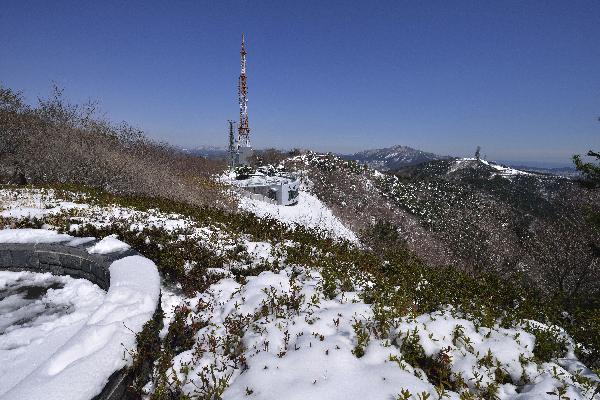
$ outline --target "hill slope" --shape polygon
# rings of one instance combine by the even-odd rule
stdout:
[[[98,115],[94,104],[78,105],[70,103],[62,97],[62,91],[55,89],[54,95],[48,99],[40,99],[36,106],[29,106],[18,92],[0,86],[0,183],[31,184],[81,184],[119,194],[139,194],[162,197],[197,204],[217,205],[229,208],[231,201],[224,191],[211,176],[222,169],[225,163],[186,154],[168,145],[150,140],[142,131],[123,122],[115,124]]]
[[[600,193],[584,189],[574,181],[566,178],[530,173],[475,159],[439,160],[400,169],[384,174],[334,157],[311,154],[287,162],[288,168],[301,170],[310,182],[313,192],[320,198],[349,226],[356,231],[363,231],[367,243],[372,234],[372,229],[379,224],[390,224],[410,249],[431,265],[455,265],[471,270],[485,270],[510,275],[522,273],[539,287],[566,291],[571,294],[586,293],[591,296],[599,294],[600,260],[600,232],[587,220],[587,213],[600,203]]]
[[[453,268],[428,268],[394,246],[371,250],[328,239],[304,226],[286,227],[273,220],[150,199],[112,196],[99,192],[0,188],[0,227],[44,226],[84,237],[116,235],[156,263],[162,275],[162,318],[148,323],[138,338],[137,349],[124,349],[135,380],[130,390],[153,399],[188,398],[205,400],[250,398],[273,399],[398,399],[451,398],[553,399],[559,394],[574,399],[598,399],[597,375],[582,363],[587,354],[579,331],[565,331],[554,325],[561,314],[540,299],[536,291],[480,273],[476,279]],[[575,322],[595,335],[591,322],[574,315]]]
[[[81,237],[116,237],[156,263],[161,275],[163,315],[145,325],[134,348],[123,349],[133,379],[132,398],[169,399],[309,398],[342,400],[436,398],[465,399],[476,398],[529,399],[544,398],[599,399],[598,375],[587,367],[600,367],[598,232],[587,222],[585,211],[599,204],[599,192],[585,190],[569,179],[542,176],[476,160],[436,160],[383,173],[352,161],[311,153],[286,159],[283,166],[302,175],[301,207],[271,206],[239,198],[215,179],[220,165],[146,140],[137,129],[96,120],[80,109],[51,98],[32,110],[10,92],[0,91],[0,178],[21,182],[21,186],[0,185],[0,228],[45,228]]]

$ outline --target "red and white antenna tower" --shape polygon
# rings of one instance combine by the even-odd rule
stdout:
[[[250,147],[250,131],[248,119],[248,109],[247,105],[248,101],[247,96],[246,61],[246,53],[244,33],[242,34],[241,51],[240,50],[241,60],[241,72],[238,84],[238,92],[240,112],[240,121],[238,127],[238,146]]]

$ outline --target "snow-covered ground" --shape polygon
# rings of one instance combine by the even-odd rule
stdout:
[[[399,319],[389,339],[379,339],[368,329],[374,317],[371,306],[361,301],[357,293],[347,292],[331,300],[324,297],[321,290],[322,279],[318,273],[288,268],[278,273],[264,272],[241,285],[230,279],[223,279],[195,298],[185,300],[188,307],[195,309],[194,318],[209,323],[196,334],[196,346],[175,356],[172,372],[183,385],[184,391],[190,394],[201,394],[202,379],[215,383],[226,381],[228,386],[222,399],[256,398],[263,399],[394,399],[404,391],[414,398],[440,398],[440,392],[428,380],[424,372],[408,363],[400,349],[405,341],[415,340],[423,349],[425,355],[434,357],[442,351],[447,356],[454,374],[462,376],[467,386],[475,392],[493,384],[497,368],[503,371],[516,383],[527,376],[530,381],[518,390],[516,385],[509,383],[498,386],[498,396],[502,399],[525,399],[554,398],[548,393],[565,386],[570,399],[591,399],[594,389],[577,383],[581,377],[598,380],[592,372],[576,360],[572,352],[557,363],[536,364],[532,360],[535,338],[521,327],[511,329],[474,327],[473,322],[450,310]],[[237,363],[231,360],[229,345],[240,342],[237,349],[244,349]],[[445,390],[444,398],[459,399],[460,393]],[[232,334],[233,326],[241,330],[241,338]]]
[[[91,224],[97,227],[109,226],[115,220],[126,220],[131,221],[132,228],[147,227],[156,227],[169,231],[190,226],[190,220],[177,214],[162,213],[156,210],[141,211],[116,205],[102,206],[86,204],[86,196],[71,192],[71,196],[80,198],[80,202],[76,203],[69,200],[62,199],[56,195],[54,190],[40,190],[34,189],[29,191],[21,190],[12,191],[8,190],[0,190],[0,217],[9,218],[40,218],[46,216],[67,213],[78,217],[79,224],[73,224],[71,228],[76,229],[78,225]]]
[[[75,279],[63,276],[54,276],[49,273],[17,272],[0,271],[0,376],[2,383],[0,387],[0,397],[25,378],[67,342],[81,329],[92,314],[103,302],[106,293],[98,287],[85,279]],[[35,296],[35,292],[39,292],[40,296]]]
[[[458,399],[468,391],[478,393],[493,385],[497,374],[505,374],[507,383],[498,384],[497,394],[500,399],[556,399],[562,389],[570,399],[600,399],[600,394],[593,392],[598,377],[578,361],[573,351],[573,341],[566,336],[570,348],[564,358],[545,363],[536,362],[532,356],[537,342],[524,326],[484,328],[476,325],[472,320],[449,307],[441,311],[395,319],[384,340],[373,328],[376,319],[373,305],[364,302],[360,292],[343,292],[332,299],[324,295],[324,280],[319,271],[301,266],[285,265],[285,247],[295,243],[274,243],[243,238],[243,246],[252,264],[276,258],[281,264],[281,270],[265,271],[256,276],[249,276],[242,282],[234,280],[228,265],[214,272],[223,277],[203,292],[191,297],[185,297],[177,285],[162,285],[162,300],[165,326],[159,334],[164,339],[177,307],[184,306],[192,310],[188,323],[193,321],[202,327],[194,334],[194,346],[175,355],[168,376],[174,387],[181,385],[183,391],[193,396],[219,393],[223,399],[339,399],[348,400],[371,399]],[[148,213],[120,207],[103,208],[78,204],[77,223],[108,224],[117,216],[125,216],[134,228],[143,226],[145,220],[167,230],[183,227],[194,232],[190,236],[207,242],[212,249],[231,246],[225,234],[212,227],[201,226],[182,216],[168,215],[155,211]],[[341,224],[317,198],[304,191],[298,206],[288,207],[241,199],[243,209],[287,223],[325,229],[333,235],[355,240],[355,235]],[[462,392],[437,389],[423,370],[408,362],[407,342],[430,358],[441,357],[447,361],[452,374],[465,382]],[[37,204],[28,204],[22,198],[5,202],[4,208],[17,215],[21,206],[34,213],[61,212],[59,199],[46,199]],[[57,371],[77,355],[96,349],[93,344],[104,343],[103,332],[100,340],[67,350],[49,371]],[[109,322],[121,310],[108,307],[97,316],[103,322],[94,322],[95,327]],[[145,387],[150,393],[155,389],[150,381]],[[115,306],[122,306],[115,297]]]
[[[87,400],[100,392],[113,372],[127,365],[132,360],[128,351],[134,351],[136,340],[135,336],[154,313],[160,295],[160,284],[158,272],[153,262],[141,256],[127,256],[114,261],[110,266],[110,287],[107,293],[86,280],[77,280],[66,277],[55,277],[50,274],[0,272],[0,293],[5,292],[0,303],[0,326],[3,333],[0,337],[0,393],[3,399],[61,399],[65,398]],[[72,244],[78,242],[76,238],[43,229],[0,229],[0,243],[55,243]],[[60,283],[64,288],[48,289],[44,298],[33,302],[27,301],[27,293],[20,296],[18,288],[29,285],[27,281],[47,284]],[[129,246],[112,237],[108,237],[88,248],[88,252],[118,252]]]
[[[171,232],[178,230],[186,230],[188,235],[212,243],[225,241],[225,237],[218,227],[212,226],[200,225],[191,219],[178,214],[162,212],[156,209],[142,211],[114,204],[103,206],[88,203],[87,195],[79,193],[68,193],[68,199],[59,197],[54,190],[33,189],[29,190],[0,190],[0,217],[12,219],[31,219],[62,215],[67,215],[69,219],[73,221],[70,225],[70,232],[77,232],[81,226],[90,225],[100,229],[111,225],[116,222],[127,224],[131,230],[141,230],[145,228],[156,228]],[[49,230],[47,239],[38,235],[36,240],[54,242],[59,241],[61,236]],[[78,245],[90,240],[85,238],[73,238],[68,235],[63,235],[64,241],[72,241],[66,245]],[[103,249],[97,246],[91,251],[102,254]],[[17,242],[19,235],[11,234],[11,241]],[[27,233],[22,232],[23,240],[28,241]],[[129,247],[120,241],[123,250]],[[106,243],[99,243],[98,246],[106,246]],[[0,229],[0,243],[3,234]],[[77,203],[73,202],[72,198],[77,199]]]
[[[308,191],[306,185],[302,184],[300,188],[297,204],[288,206],[273,204],[243,196],[239,198],[239,208],[243,210],[248,211],[260,217],[266,217],[275,219],[291,227],[298,225],[317,230],[332,238],[344,239],[357,244],[359,241],[355,233],[346,227],[319,198]],[[253,177],[242,181],[235,180],[235,173],[227,172],[218,178],[223,182],[237,187],[243,185],[251,185],[255,182]],[[281,177],[271,177],[264,175],[260,175],[260,179],[255,183],[263,183],[270,180],[276,182],[281,180]]]
[[[492,168],[496,171],[498,176],[508,177],[520,175],[535,175],[529,172],[523,171],[509,167],[485,160],[481,159],[471,158],[463,158],[455,161],[449,171],[452,172],[471,165],[468,163],[479,162]]]
[[[338,218],[334,216],[330,209],[326,206],[315,196],[303,190],[299,192],[298,204],[291,206],[286,206],[271,204],[259,200],[243,197],[239,199],[239,207],[244,210],[251,212],[260,217],[267,217],[275,219],[290,226],[294,226],[296,224],[321,231],[334,238],[342,238],[354,243],[358,243],[358,239],[355,233],[346,227]]]
[[[9,229],[4,230],[0,230],[0,243],[68,243],[75,239],[69,235],[64,234],[60,234],[55,231],[31,229],[21,229],[17,230]]]

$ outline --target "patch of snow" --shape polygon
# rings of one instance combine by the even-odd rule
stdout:
[[[57,206],[48,208],[43,207],[41,203],[39,207],[23,207],[14,205],[10,208],[1,212],[0,211],[0,216],[7,218],[40,218],[46,215],[58,213],[74,209],[87,209],[89,205],[70,202],[60,202]],[[40,199],[40,203],[44,200]]]
[[[185,302],[185,297],[180,288],[175,287],[172,285],[167,286],[163,283],[161,290],[161,308],[164,314],[163,321],[163,327],[159,334],[160,338],[164,339],[168,332],[169,326],[173,320],[175,315],[175,309],[181,305],[187,305]]]
[[[100,206],[61,200],[56,198],[53,190],[47,191],[40,189],[14,190],[0,189],[0,210],[0,216],[7,218],[21,219],[32,218],[41,218],[45,216],[66,213],[76,216],[80,224],[71,224],[71,230],[77,230],[78,226],[90,224],[98,228],[106,227],[116,220],[131,220],[131,230],[154,227],[162,228],[168,231],[189,227],[193,224],[189,219],[177,214],[164,213],[157,210],[151,210],[142,211],[114,205],[110,206]],[[71,193],[73,197],[81,197],[81,194]]]
[[[30,243],[34,244],[45,243],[60,243],[69,246],[77,246],[96,240],[92,237],[86,237],[78,238],[65,234],[60,234],[56,231],[45,229],[40,229],[26,228],[24,229],[0,229],[0,243],[23,244]],[[125,250],[130,247],[124,243],[117,240],[121,244],[119,245],[113,242],[110,243],[106,242],[99,247],[100,250],[109,249],[108,245],[112,245],[116,249],[123,248],[123,246],[128,246]],[[99,253],[101,251],[93,251]],[[101,240],[98,245],[102,243]]]
[[[530,175],[528,176],[535,175],[532,173],[523,171],[509,167],[508,167],[493,163],[488,164],[493,168],[500,172],[500,174],[504,176],[511,175]]]
[[[17,272],[0,271],[0,291],[9,294],[0,301],[0,382],[0,397],[25,378],[63,346],[85,325],[86,321],[102,303],[106,293],[95,285],[84,279],[76,279],[66,276],[54,276],[49,273]],[[49,289],[41,298],[28,299],[26,295],[18,292],[18,288],[39,287],[50,287],[54,284],[59,284],[63,287]]]
[[[246,241],[245,243],[248,253],[256,260],[261,260],[259,259],[271,261],[275,260],[272,254],[273,246],[267,242],[260,242]]]
[[[69,242],[74,239],[72,236],[64,234],[60,234],[55,231],[40,229],[4,229],[0,231],[0,243],[48,243]]]
[[[303,300],[297,314],[292,311],[286,317],[260,316],[245,332],[242,339],[247,365],[244,373],[226,366],[223,372],[217,372],[218,376],[224,376],[224,372],[230,374],[230,385],[223,394],[223,399],[237,399],[246,397],[249,389],[253,393],[249,398],[275,399],[385,399],[394,398],[403,387],[415,393],[435,393],[434,386],[406,371],[400,370],[395,362],[390,361],[390,356],[400,357],[399,350],[380,341],[372,342],[361,359],[351,353],[357,341],[353,323],[364,320],[372,314],[370,306],[358,301],[357,297],[349,293],[331,300],[325,299],[319,291],[320,274],[302,274],[295,279],[290,269],[278,273],[264,272],[254,277],[248,277],[247,285],[241,285],[230,279],[223,279],[198,296],[196,302],[206,305],[198,317],[212,323],[197,333],[197,337],[203,339],[212,335],[222,336],[227,333],[223,323],[240,317],[245,318],[258,314],[278,296],[300,296]],[[183,387],[191,393],[199,382],[196,374],[219,358],[222,354],[212,354],[206,348],[201,359],[194,362],[189,376],[193,382],[189,382]],[[188,363],[193,359],[194,350],[188,350],[175,357],[175,371],[179,371],[178,365]],[[182,375],[178,377],[185,382],[186,378]]]
[[[32,358],[30,373],[8,388],[3,396],[3,400],[16,399],[58,399],[88,400],[100,392],[113,372],[126,366],[132,360],[128,351],[135,349],[135,335],[152,316],[159,300],[160,288],[160,278],[154,262],[140,256],[128,256],[113,262],[110,267],[110,287],[101,303],[95,305],[93,312],[70,331],[64,331],[66,340],[56,345],[46,358]],[[31,242],[32,238],[54,237],[48,233],[37,232],[33,235],[25,235]],[[108,240],[105,249],[114,249],[116,243]],[[81,296],[85,298],[85,294],[78,293],[77,297]],[[63,237],[64,241],[73,239]]]
[[[86,250],[91,254],[106,254],[118,252],[122,252],[130,249],[129,245],[117,239],[115,235],[110,235],[105,237],[101,240]]]
[[[202,384],[197,374],[215,373],[215,380],[223,379],[229,383],[222,399],[258,398],[267,400],[312,398],[333,400],[386,399],[397,398],[402,390],[410,392],[413,398],[423,397],[438,398],[436,389],[422,370],[404,360],[401,345],[409,334],[414,335],[427,356],[435,357],[444,352],[451,361],[450,368],[454,374],[460,374],[473,393],[494,383],[496,368],[501,368],[513,382],[520,382],[523,376],[528,376],[529,382],[518,387],[511,383],[500,384],[497,393],[500,399],[553,398],[549,393],[566,384],[570,399],[594,399],[593,388],[581,386],[573,374],[583,371],[582,375],[597,380],[595,375],[576,360],[537,364],[532,361],[536,338],[521,327],[510,328],[477,326],[451,309],[410,317],[403,317],[396,321],[388,339],[380,339],[366,328],[374,316],[372,306],[363,302],[356,292],[346,292],[331,300],[322,294],[322,277],[316,272],[287,268],[279,272],[264,272],[254,277],[248,277],[245,285],[228,278],[221,280],[193,299],[188,299],[190,309],[195,310],[196,318],[210,323],[197,332],[195,348],[179,353],[173,360],[172,379],[182,382],[184,392],[191,394]],[[245,367],[233,365],[222,346],[210,343],[231,343],[231,338],[225,339],[237,321],[250,324],[242,331],[241,346]],[[362,328],[368,338],[364,346],[364,355],[359,358],[353,352],[359,342],[358,333]],[[460,393],[445,391],[445,398],[459,400]],[[298,304],[298,308],[289,308],[293,304]]]
[[[314,229],[319,230],[334,238],[342,238],[354,243],[358,243],[358,239],[355,233],[343,225],[341,221],[315,196],[304,191],[300,191],[298,204],[291,206],[287,206],[271,204],[258,200],[242,197],[238,205],[242,209],[253,213],[259,217],[266,217],[275,219],[290,226],[299,225]]]
[[[79,246],[93,241],[96,240],[94,237],[82,237],[78,238],[75,238],[70,241],[66,243],[66,245],[71,246]]]
[[[471,158],[462,158],[454,161],[452,165],[449,170],[449,172],[454,172],[469,165],[468,162],[479,162],[494,169],[494,170],[498,171],[498,175],[505,177],[515,176],[517,175],[532,176],[536,174],[528,172],[501,165],[496,163],[481,159]]]

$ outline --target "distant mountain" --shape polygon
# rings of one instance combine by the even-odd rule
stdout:
[[[341,157],[347,160],[354,160],[367,165],[372,168],[383,171],[393,170],[407,166],[415,165],[435,160],[447,160],[453,158],[448,156],[442,156],[432,153],[426,152],[406,146],[398,145],[393,147],[378,149],[361,151],[350,155],[345,155]]]
[[[181,150],[188,154],[204,157],[208,159],[223,159],[227,157],[227,150],[216,146],[201,146],[190,149],[185,148]]]

